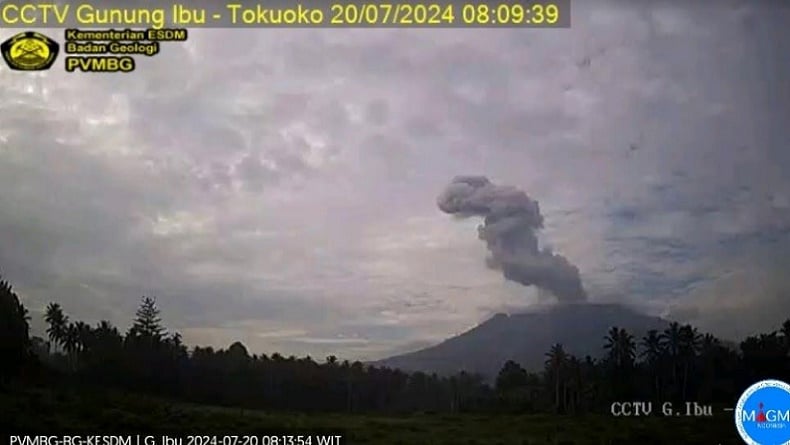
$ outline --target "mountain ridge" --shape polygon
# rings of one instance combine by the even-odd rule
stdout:
[[[625,305],[616,303],[563,303],[535,310],[510,314],[498,313],[471,329],[434,345],[417,351],[393,356],[374,362],[374,365],[401,369],[405,371],[420,371],[445,375],[463,371],[482,374],[486,378],[494,378],[506,360],[514,360],[530,371],[542,369],[546,353],[553,344],[561,342],[567,352],[580,357],[587,355],[599,358],[603,353],[604,337],[612,326],[622,327],[633,334],[637,342],[649,329],[663,330],[670,322],[659,317],[647,315]]]

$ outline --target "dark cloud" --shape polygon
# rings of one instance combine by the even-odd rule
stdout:
[[[86,76],[55,70],[42,74],[0,71],[0,269],[13,283],[35,315],[51,300],[60,300],[75,317],[107,317],[125,326],[142,294],[159,294],[171,327],[183,327],[187,341],[224,345],[241,338],[252,351],[272,350],[348,356],[381,356],[403,344],[443,338],[473,326],[489,308],[532,305],[541,295],[479,265],[481,244],[468,235],[472,222],[449,225],[428,196],[456,172],[481,171],[540,196],[544,225],[540,240],[572,259],[592,300],[604,295],[676,309],[723,333],[737,315],[739,333],[760,326],[759,318],[777,316],[788,287],[782,277],[790,218],[788,127],[790,120],[788,2],[575,2],[572,28],[557,30],[191,30],[188,42],[165,44],[157,57],[141,59],[130,75]],[[572,270],[555,255],[543,253],[544,271]],[[365,344],[338,321],[358,320]],[[431,305],[408,296],[430,294]],[[575,283],[560,293],[578,294]]]

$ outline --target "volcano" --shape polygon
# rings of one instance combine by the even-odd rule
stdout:
[[[499,313],[470,330],[430,347],[418,351],[395,356],[378,361],[373,365],[444,375],[452,374],[462,371],[481,374],[488,379],[494,378],[507,360],[514,360],[530,371],[537,371],[543,368],[546,353],[554,343],[561,343],[567,352],[582,358],[586,356],[601,357],[604,352],[605,337],[609,329],[614,326],[625,329],[634,336],[636,343],[650,329],[663,330],[669,322],[661,318],[646,315],[621,304],[576,303],[572,304],[560,304],[539,310],[509,315]]]

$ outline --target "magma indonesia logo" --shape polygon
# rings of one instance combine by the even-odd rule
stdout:
[[[59,48],[58,43],[40,33],[29,31],[14,35],[0,45],[0,50],[4,59],[10,68],[16,70],[28,71],[47,70],[52,66],[58,54]]]
[[[790,385],[784,382],[776,380],[763,380],[749,387],[740,397],[735,409],[735,421],[739,434],[746,444],[753,445],[790,445]]]

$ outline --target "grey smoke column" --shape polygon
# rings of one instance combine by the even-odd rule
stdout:
[[[587,297],[582,285],[578,269],[564,257],[539,247],[536,231],[543,227],[543,220],[537,201],[533,200],[522,191],[513,187],[493,185],[485,176],[459,176],[454,179],[437,200],[438,206],[443,212],[461,217],[479,216],[484,218],[484,223],[478,227],[479,238],[486,242],[491,255],[486,261],[489,267],[502,271],[506,279],[526,285],[533,285],[552,293],[561,301],[584,301]]]

